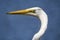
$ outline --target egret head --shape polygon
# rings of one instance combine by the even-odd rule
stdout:
[[[34,8],[30,8],[22,10],[14,11],[6,13],[9,14],[13,14],[14,15],[15,14],[20,15],[18,14],[26,15],[30,15],[35,16],[39,18],[41,22],[41,29],[38,31],[40,32],[38,32],[34,35],[32,40],[37,40],[43,35],[47,28],[48,18],[47,14],[39,7],[32,7]]]
[[[13,14],[14,15],[15,14],[20,15],[18,14],[26,15],[30,15],[37,16],[39,12],[41,9],[40,7],[31,7],[33,8],[23,9],[25,10],[20,10],[9,12],[6,14]]]

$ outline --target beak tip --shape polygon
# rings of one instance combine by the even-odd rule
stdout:
[[[6,14],[12,14],[8,12],[7,12]]]
[[[8,12],[5,14],[10,14]]]

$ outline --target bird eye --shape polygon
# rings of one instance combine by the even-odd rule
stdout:
[[[35,13],[35,10],[30,10],[29,12]]]
[[[31,11],[34,13],[35,13],[36,10]]]

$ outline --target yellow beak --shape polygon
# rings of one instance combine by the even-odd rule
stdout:
[[[9,12],[6,14],[26,14],[30,12],[33,13],[35,13],[35,10],[28,10],[24,9],[26,10],[21,10]]]

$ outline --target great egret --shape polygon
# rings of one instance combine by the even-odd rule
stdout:
[[[41,27],[39,31],[33,36],[32,40],[39,40],[39,39],[45,32],[47,28],[48,21],[48,17],[46,13],[39,7],[31,7],[33,8],[23,9],[25,10],[20,10],[16,11],[8,12],[8,14],[16,14],[29,15],[38,17],[39,20],[40,18],[41,23]]]

